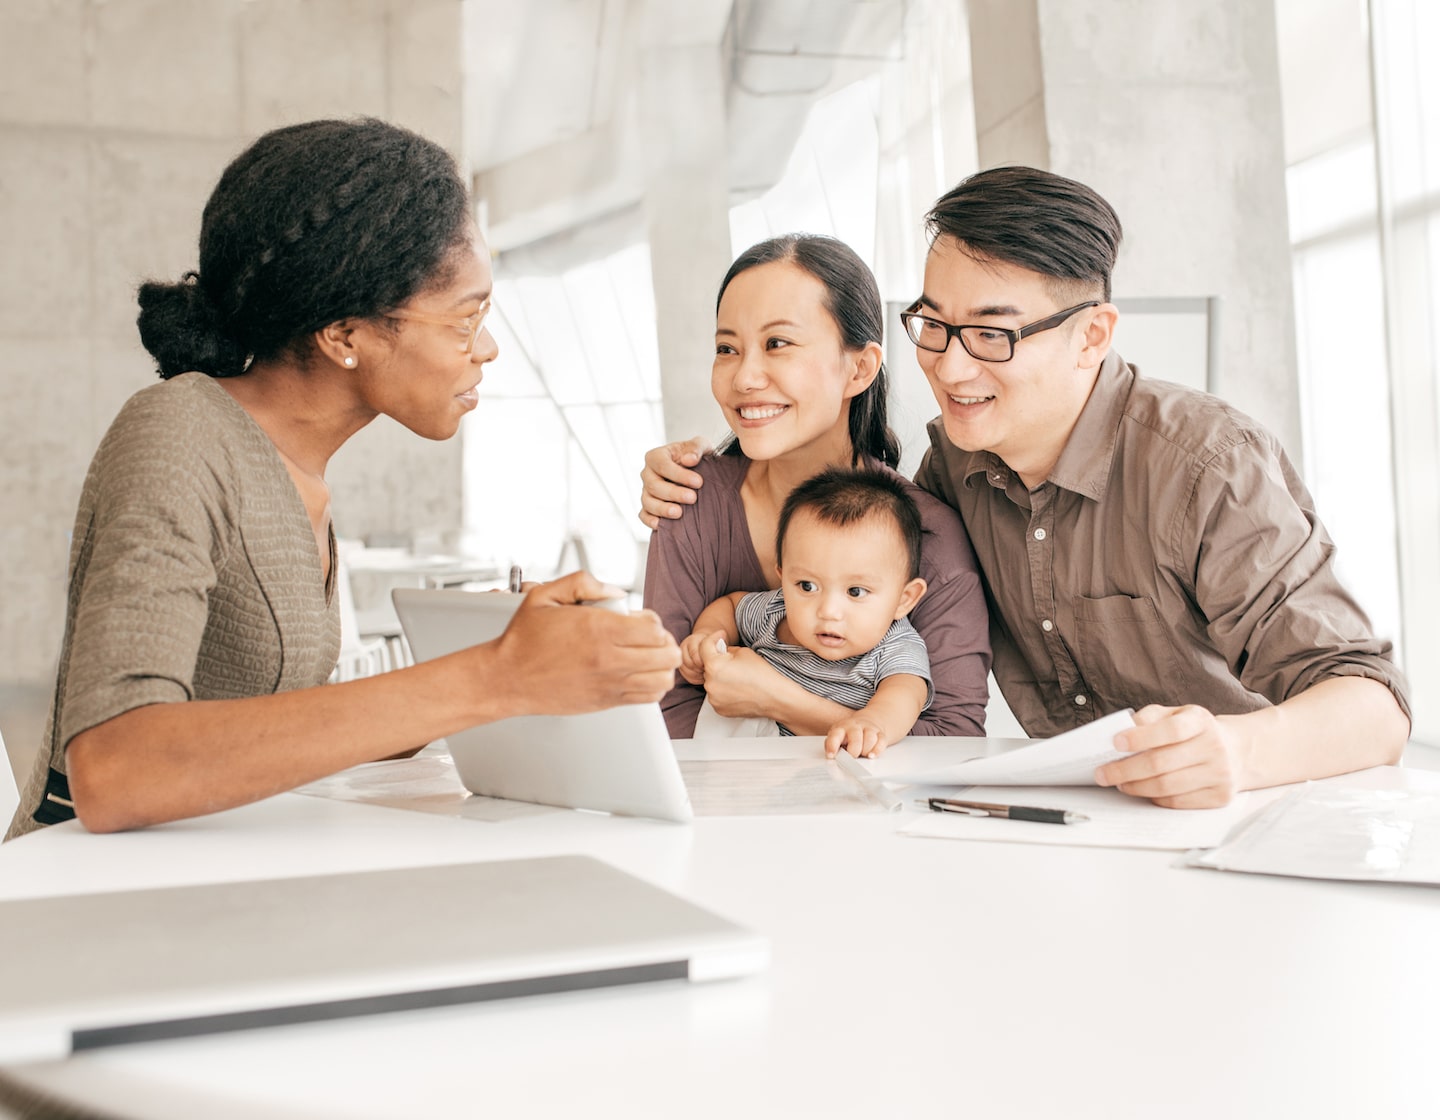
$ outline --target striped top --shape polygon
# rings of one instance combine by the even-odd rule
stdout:
[[[841,660],[830,661],[801,646],[784,643],[776,636],[779,623],[786,617],[782,590],[747,594],[735,609],[737,630],[743,644],[753,650],[778,672],[815,694],[858,711],[872,699],[881,681],[892,675],[908,674],[924,678],[928,689],[923,712],[934,700],[934,690],[925,642],[906,618],[895,620],[879,644],[866,653]],[[781,735],[794,734],[780,724]]]
[[[968,538],[955,510],[888,468],[866,459],[863,464],[900,480],[919,508],[923,529],[919,572],[928,590],[907,617],[925,642],[935,694],[933,702],[911,730],[912,735],[983,736],[990,652],[985,596]],[[655,611],[678,643],[690,635],[701,612],[713,602],[732,593],[762,591],[779,585],[774,570],[763,570],[754,545],[741,490],[752,463],[742,455],[705,456],[695,469],[705,482],[681,519],[663,519],[653,534],[645,567],[644,604]],[[677,676],[676,684],[660,702],[671,738],[690,738],[706,694],[703,687],[692,685]]]

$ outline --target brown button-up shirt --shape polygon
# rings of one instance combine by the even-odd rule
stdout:
[[[915,481],[960,511],[983,572],[990,607],[993,672],[1008,703],[1028,735],[1049,737],[1126,706],[1195,703],[1219,713],[1243,713],[1283,701],[1325,678],[1352,675],[1374,678],[1389,687],[1409,715],[1404,679],[1392,662],[1390,642],[1375,638],[1365,615],[1332,571],[1334,545],[1316,515],[1312,499],[1274,436],[1220,400],[1179,386],[1146,380],[1113,352],[1105,359],[1089,399],[1050,477],[1032,490],[993,452],[964,452],[949,441],[939,418],[929,424],[930,444]]]

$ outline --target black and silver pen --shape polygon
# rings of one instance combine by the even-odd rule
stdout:
[[[1068,810],[1043,808],[938,798],[928,798],[927,802],[931,811],[955,813],[972,816],[987,816],[1044,823],[1067,824],[1083,823],[1089,820],[1088,815]]]
[[[522,570],[520,565],[516,564],[512,564],[509,569],[508,582],[508,590],[512,593],[519,593],[522,589]]]

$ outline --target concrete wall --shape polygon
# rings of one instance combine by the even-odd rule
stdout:
[[[134,288],[145,277],[174,278],[195,265],[200,211],[222,168],[251,138],[276,125],[321,116],[375,114],[422,131],[462,157],[462,0],[339,0],[30,0],[0,6],[0,486],[0,679],[37,680],[49,677],[61,634],[69,532],[81,483],[94,447],[125,398],[156,377],[135,332]],[[460,525],[460,446],[429,444],[382,418],[344,448],[330,468],[338,530],[351,536],[384,531],[431,532]]]
[[[982,167],[1024,161],[1091,184],[1115,206],[1127,233],[1114,276],[1118,298],[1216,296],[1220,298],[1219,394],[1272,429],[1299,463],[1301,447],[1275,10],[1272,0],[1208,0],[1203,4],[1168,4],[1139,0],[969,0],[979,154]],[[1163,368],[1146,368],[1141,372],[1165,380]]]

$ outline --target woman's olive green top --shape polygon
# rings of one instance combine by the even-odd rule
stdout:
[[[78,734],[127,711],[150,704],[249,697],[323,684],[334,670],[340,642],[338,604],[325,578],[306,509],[278,452],[263,431],[215,380],[191,372],[143,390],[128,400],[100,444],[84,483],[73,532],[65,629],[46,737],[6,839],[73,817],[65,771],[65,747]],[[330,570],[335,571],[333,531]]]

